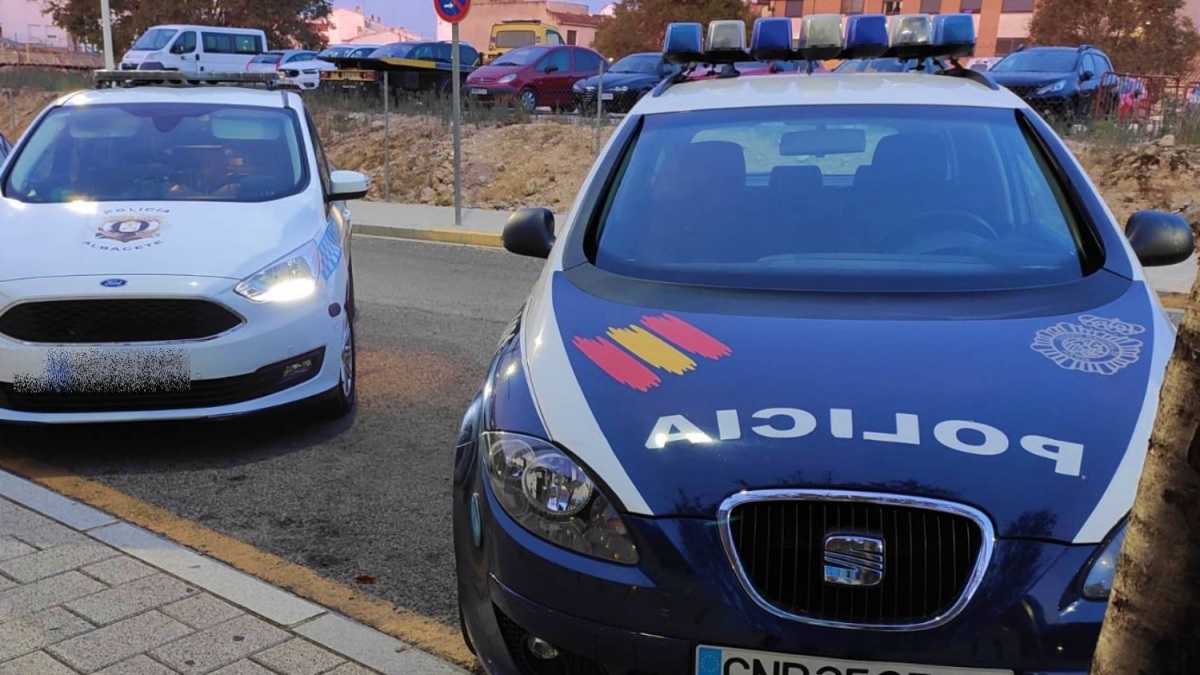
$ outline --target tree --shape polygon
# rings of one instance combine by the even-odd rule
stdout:
[[[1143,673],[1158,675],[1190,675],[1200,669],[1200,646],[1195,627],[1200,624],[1200,537],[1195,529],[1200,525],[1200,313],[1190,308],[1184,317],[1165,376],[1145,463],[1116,567],[1116,576],[1091,671],[1092,675],[1132,675]],[[1189,293],[1193,304],[1200,300],[1200,279]]]
[[[331,0],[111,0],[114,49],[118,56],[133,43],[140,34],[150,27],[158,24],[181,23],[262,28],[266,33],[271,47],[300,46],[317,48],[325,46],[324,29],[331,11]],[[101,45],[100,3],[96,0],[47,0],[46,5],[55,24],[67,32],[78,42]]]
[[[750,23],[754,16],[744,0],[625,0],[615,6],[613,16],[608,18],[598,27],[593,47],[608,58],[620,58],[635,52],[662,52],[667,25],[674,22],[699,22],[705,25],[714,20],[731,19],[742,19]]]
[[[1181,75],[1185,73],[1200,49],[1200,37],[1192,20],[1183,13],[1185,0],[1039,0],[1030,28],[1031,43],[1039,45],[1068,46],[1091,44],[1105,51],[1111,58],[1117,71],[1142,75]]]

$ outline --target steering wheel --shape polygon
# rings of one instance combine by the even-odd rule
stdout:
[[[244,173],[234,173],[227,176],[208,190],[210,193],[214,193],[223,188],[229,185],[235,184],[239,184],[244,180],[251,177],[254,174]]]
[[[886,229],[876,239],[876,245],[887,251],[910,254],[929,254],[969,249],[976,242],[970,240],[996,241],[1001,238],[992,225],[976,214],[962,210],[935,210],[918,214]],[[944,233],[958,234],[949,241],[943,236],[937,236]]]

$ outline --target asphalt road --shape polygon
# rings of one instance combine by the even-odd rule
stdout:
[[[352,585],[362,576],[375,577],[362,590],[447,623],[457,623],[450,525],[450,479],[453,443],[465,407],[479,386],[497,340],[539,273],[542,261],[518,257],[499,250],[356,237],[354,250],[359,323],[359,406],[353,420],[315,425],[296,412],[218,422],[76,427],[20,427],[4,429],[3,446],[100,481],[161,508]]]

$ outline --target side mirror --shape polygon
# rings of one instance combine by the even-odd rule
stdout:
[[[358,172],[341,170],[331,171],[331,185],[327,200],[332,201],[357,200],[366,196],[370,188],[370,182],[367,176]]]
[[[1094,79],[1095,75],[1092,71],[1088,70],[1084,70],[1081,75],[1081,82],[1087,82]]]
[[[554,65],[548,65],[544,68],[543,72],[548,74],[549,73],[554,73],[560,71],[558,67]]]
[[[170,51],[171,54],[183,54],[183,47],[182,42],[177,42],[171,46]]]
[[[1176,264],[1186,261],[1194,251],[1194,237],[1189,223],[1182,217],[1176,214],[1159,211],[1142,210],[1135,213],[1128,220],[1125,231],[1126,236],[1143,266],[1164,266]]]
[[[517,211],[509,217],[502,234],[503,247],[514,254],[539,258],[548,258],[555,241],[555,220],[552,212],[545,208],[530,208]]]

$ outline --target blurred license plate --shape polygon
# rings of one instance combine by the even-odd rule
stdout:
[[[602,94],[601,95],[601,99],[604,100],[613,100],[614,96],[612,93],[604,93]]]
[[[1013,675],[1011,670],[997,670],[861,661],[852,661],[705,646],[700,646],[697,650],[695,675],[760,675],[764,673],[771,675]]]
[[[486,89],[480,89],[476,88],[469,91],[470,95],[479,96],[483,96],[488,95],[489,91]]]
[[[191,388],[191,368],[190,351],[180,348],[80,347],[76,348],[55,348],[29,352],[29,362],[17,368],[14,374],[14,390],[23,393],[61,393],[84,394],[117,393],[144,393],[186,391]]]

